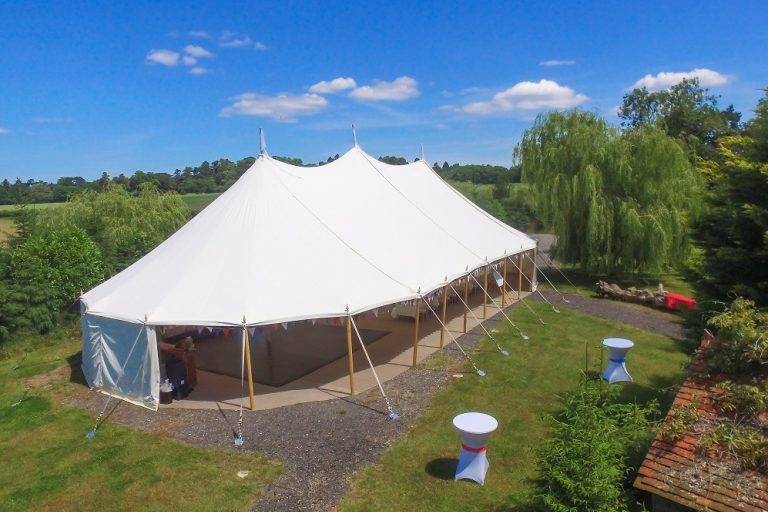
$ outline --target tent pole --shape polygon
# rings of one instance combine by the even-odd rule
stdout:
[[[468,276],[465,280],[464,287],[464,301],[468,303],[468,291],[469,279]],[[463,332],[466,333],[467,331],[467,312],[465,309],[463,316]]]
[[[501,294],[501,304],[503,308],[506,302],[507,274],[507,261],[505,257],[502,270],[504,276],[502,281]]]
[[[487,319],[487,307],[488,273],[488,267],[486,265],[484,275],[484,284],[483,289],[484,287],[483,304],[483,319]]]
[[[415,320],[414,337],[413,354],[413,358],[412,365],[416,367],[417,361],[417,357],[419,337],[420,315],[420,305],[418,301],[415,301]]]
[[[446,315],[447,311],[447,306],[448,288],[447,283],[444,287],[441,316],[442,324],[441,328],[440,341],[440,348],[443,348],[444,344],[445,328]]]
[[[255,404],[254,389],[252,371],[252,367],[250,346],[249,333],[246,325],[244,323],[243,327],[244,333],[243,338],[245,346],[246,365],[247,371],[247,377],[249,396],[249,400],[250,410],[255,410]]]
[[[352,325],[351,318],[349,315],[347,318],[347,351],[348,363],[349,379],[350,395],[355,395],[354,376],[354,364],[352,344]]]

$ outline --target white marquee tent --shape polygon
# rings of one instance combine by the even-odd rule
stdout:
[[[356,146],[340,158],[322,167],[297,167],[275,160],[263,152],[236,183],[161,245],[129,267],[83,295],[83,370],[90,387],[155,410],[159,399],[159,367],[155,327],[170,325],[209,326],[252,326],[319,318],[341,317],[420,297],[484,266],[535,247],[535,240],[491,217],[447,184],[423,161],[405,165],[390,165],[380,162]]]

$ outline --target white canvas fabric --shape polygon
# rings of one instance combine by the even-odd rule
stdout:
[[[82,316],[83,339],[82,364],[84,375],[90,387],[99,390],[141,406],[156,410],[159,403],[159,371],[156,332],[154,327],[86,314]]]
[[[321,167],[295,167],[262,154],[235,184],[153,251],[120,273],[81,296],[88,318],[102,317],[134,324],[227,326],[283,323],[295,320],[342,316],[420,297],[484,265],[535,246],[535,241],[488,215],[447,184],[423,162],[399,166],[385,165],[356,147],[335,161]],[[123,331],[109,338],[126,345],[134,340]],[[93,343],[84,329],[84,345]],[[93,386],[97,372],[91,367],[85,375],[94,375]]]

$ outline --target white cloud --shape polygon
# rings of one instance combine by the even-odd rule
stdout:
[[[240,35],[234,32],[228,31],[224,31],[221,35],[218,42],[219,46],[227,48],[237,48],[250,45],[253,43],[252,39],[247,35]]]
[[[184,55],[181,59],[182,63],[187,66],[193,66],[197,64],[197,59],[194,57],[188,55]]]
[[[522,81],[507,89],[494,94],[490,100],[473,102],[460,106],[448,105],[441,107],[441,110],[460,112],[473,115],[489,115],[510,112],[528,112],[555,109],[571,108],[582,104],[589,99],[586,95],[577,93],[569,87],[560,85],[556,82],[542,79],[538,82]]]
[[[180,54],[177,52],[165,49],[154,50],[154,49],[147,53],[146,59],[148,63],[155,64],[159,64],[170,67],[178,66]]]
[[[561,60],[553,59],[551,60],[547,60],[539,62],[540,66],[550,67],[561,66],[566,66],[573,65],[577,62],[573,60]]]
[[[205,31],[188,31],[188,36],[194,38],[209,39],[212,37]]]
[[[475,94],[484,93],[489,91],[489,89],[482,87],[478,87],[474,86],[476,87],[471,87],[465,88],[459,91],[459,94],[464,95],[468,95]]]
[[[402,101],[416,97],[420,94],[418,87],[418,82],[413,78],[406,76],[401,76],[390,82],[384,81],[375,81],[370,85],[363,86],[355,88],[350,92],[350,96],[356,99],[366,101]]]
[[[196,67],[192,67],[189,71],[190,74],[195,75],[203,75],[208,73],[209,71],[208,69],[200,66],[194,66]]]
[[[686,79],[698,78],[701,86],[723,86],[730,82],[731,77],[710,69],[704,68],[696,68],[692,70],[684,72],[661,72],[655,75],[647,74],[642,78],[635,82],[629,89],[645,87],[650,90],[659,90],[667,88],[677,84]]]
[[[257,41],[254,45],[255,49],[259,51],[265,51],[269,48],[264,43]]]
[[[323,97],[314,93],[296,94],[281,94],[273,96],[262,95],[253,93],[246,93],[235,97],[233,104],[221,110],[220,115],[226,117],[234,115],[245,115],[270,118],[280,121],[294,121],[297,117],[316,114],[326,108],[329,102]]]
[[[0,135],[4,135],[10,133],[10,130],[6,128],[2,127],[0,127]]]
[[[210,58],[214,57],[214,54],[201,46],[195,45],[188,45],[184,48],[184,52],[188,55],[195,58]]]
[[[36,124],[55,124],[64,123],[68,121],[67,119],[59,117],[53,117],[38,116],[31,118],[31,121]]]
[[[321,81],[312,85],[309,89],[309,93],[324,94],[333,94],[342,91],[356,88],[357,85],[354,79],[350,77],[340,77],[327,81]]]

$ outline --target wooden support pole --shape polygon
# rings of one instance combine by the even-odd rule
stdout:
[[[519,267],[518,286],[518,295],[521,299],[522,297],[523,273],[523,253],[519,253],[519,262],[518,269]]]
[[[468,276],[465,280],[464,285],[464,302],[468,304],[469,304],[468,300],[469,278]],[[463,332],[466,333],[467,331],[467,311],[465,307],[464,309],[463,320]]]
[[[482,314],[483,319],[487,318],[487,307],[488,285],[488,275],[489,267],[486,265],[484,275],[484,282],[483,305],[483,316]]]
[[[506,301],[506,297],[507,293],[506,294],[507,282],[507,260],[505,257],[503,264],[503,278],[501,290],[501,305],[504,306]]]
[[[440,337],[440,348],[443,348],[444,344],[445,329],[446,321],[447,308],[448,288],[447,284],[444,288],[441,315],[441,321],[442,321]]]
[[[244,333],[243,336],[243,340],[245,349],[245,353],[249,398],[250,410],[255,410],[255,401],[252,368],[249,334],[247,327],[244,323],[243,328]]]
[[[413,357],[413,366],[416,366],[417,362],[417,356],[419,339],[420,313],[420,302],[417,300],[415,304],[415,323],[414,334]]]
[[[350,395],[355,395],[354,374],[354,364],[352,342],[352,325],[351,318],[349,315],[347,318],[347,353],[348,363],[349,379]]]

